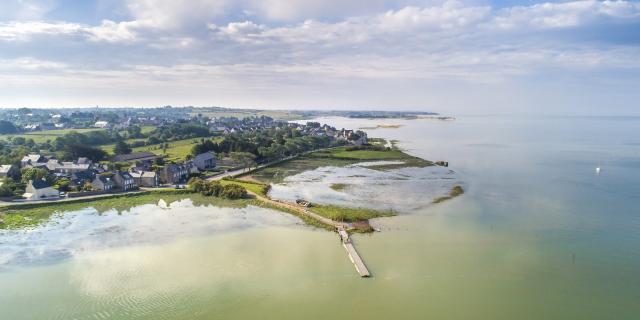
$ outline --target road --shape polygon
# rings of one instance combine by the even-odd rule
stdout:
[[[324,148],[307,151],[300,154],[291,156],[263,164],[256,167],[250,168],[247,171],[247,168],[239,169],[231,171],[228,171],[224,173],[207,178],[208,181],[213,181],[220,180],[227,177],[235,177],[242,174],[252,171],[258,170],[267,167],[286,161],[294,159],[300,156],[316,152],[333,149],[337,147],[327,147],[329,148]]]
[[[257,170],[279,163],[293,159],[299,156],[297,155],[295,156],[291,156],[264,164],[260,165],[256,167],[239,169],[230,171],[217,175],[205,179],[209,181],[214,181],[221,180],[227,177],[235,177],[242,174],[246,173],[250,171]]]
[[[299,206],[299,205],[283,201],[276,200],[250,192],[249,193],[254,196],[259,200],[263,202],[293,210],[303,215],[314,219],[326,225],[332,226],[336,228],[341,228],[348,229],[349,225],[345,223],[332,220],[310,211],[304,207]]]

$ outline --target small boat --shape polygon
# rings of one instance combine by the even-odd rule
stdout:
[[[310,202],[307,201],[302,199],[297,199],[296,201],[296,205],[297,204],[304,207],[309,207],[311,205]]]
[[[601,171],[601,169],[599,165],[597,168],[596,166],[596,174],[599,175]]]

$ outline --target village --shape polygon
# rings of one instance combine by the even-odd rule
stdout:
[[[343,145],[362,145],[367,143],[366,132],[335,128],[314,122],[303,124],[274,119],[264,115],[241,118],[231,117],[210,117],[199,114],[190,114],[180,109],[159,109],[163,112],[156,112],[153,117],[146,113],[115,119],[100,114],[85,112],[78,118],[57,113],[44,114],[38,109],[35,117],[15,110],[17,120],[13,134],[5,134],[6,139],[0,142],[3,155],[0,159],[4,162],[0,167],[0,200],[7,202],[55,201],[67,198],[93,197],[106,194],[130,193],[151,188],[183,188],[192,177],[209,178],[220,177],[234,171],[291,157],[301,153],[327,147]],[[184,152],[170,157],[166,154],[168,144],[182,144]],[[75,126],[70,130],[55,126],[61,123]],[[4,118],[12,118],[5,110]],[[38,121],[24,122],[30,118]]]

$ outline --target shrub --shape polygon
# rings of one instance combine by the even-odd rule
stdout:
[[[204,185],[203,191],[201,191],[202,194],[206,196],[213,196],[217,197],[221,195],[223,188],[219,182],[215,181],[210,181],[212,182],[205,182]]]
[[[247,192],[245,188],[239,185],[235,184],[229,184],[222,187],[222,191],[220,193],[220,197],[228,199],[239,199],[244,198],[247,196]]]
[[[262,195],[267,195],[271,189],[271,185],[269,184],[262,186]]]

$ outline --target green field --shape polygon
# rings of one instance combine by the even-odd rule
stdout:
[[[403,163],[393,164],[384,164],[373,166],[368,166],[367,168],[378,170],[388,170],[409,167],[424,167],[432,165],[432,162],[406,154],[400,150],[394,149],[388,151],[368,150],[359,150],[349,151],[345,146],[332,149],[314,152],[306,155],[265,168],[252,172],[251,177],[263,183],[280,183],[286,177],[310,170],[325,166],[341,167],[364,161],[400,161]]]
[[[266,185],[258,183],[244,181],[234,180],[229,180],[221,179],[223,180],[219,180],[220,184],[224,186],[227,185],[231,184],[235,184],[239,185],[243,187],[247,190],[256,194],[261,195],[265,195],[265,189]]]
[[[54,130],[36,131],[27,133],[17,134],[12,134],[0,135],[0,139],[6,141],[10,137],[22,137],[26,139],[33,139],[37,143],[44,143],[48,141],[48,140],[52,141],[56,138],[64,135],[73,131],[80,133],[84,133],[92,131],[99,131],[105,129],[91,128],[85,129],[72,129]]]
[[[132,152],[151,152],[158,155],[166,155],[165,160],[172,161],[184,161],[191,151],[194,145],[200,142],[201,138],[194,138],[169,142],[168,143],[169,147],[166,149],[166,153],[163,153],[163,143],[147,146],[132,148]],[[111,154],[113,154],[114,144],[100,146],[101,148]],[[129,143],[136,141],[135,139],[125,141]],[[213,140],[217,141],[219,140],[215,139]]]
[[[403,152],[399,150],[382,151],[368,150],[364,150],[348,151],[343,148],[334,150],[330,152],[331,157],[346,159],[369,160],[401,160],[406,159],[408,155]]]

